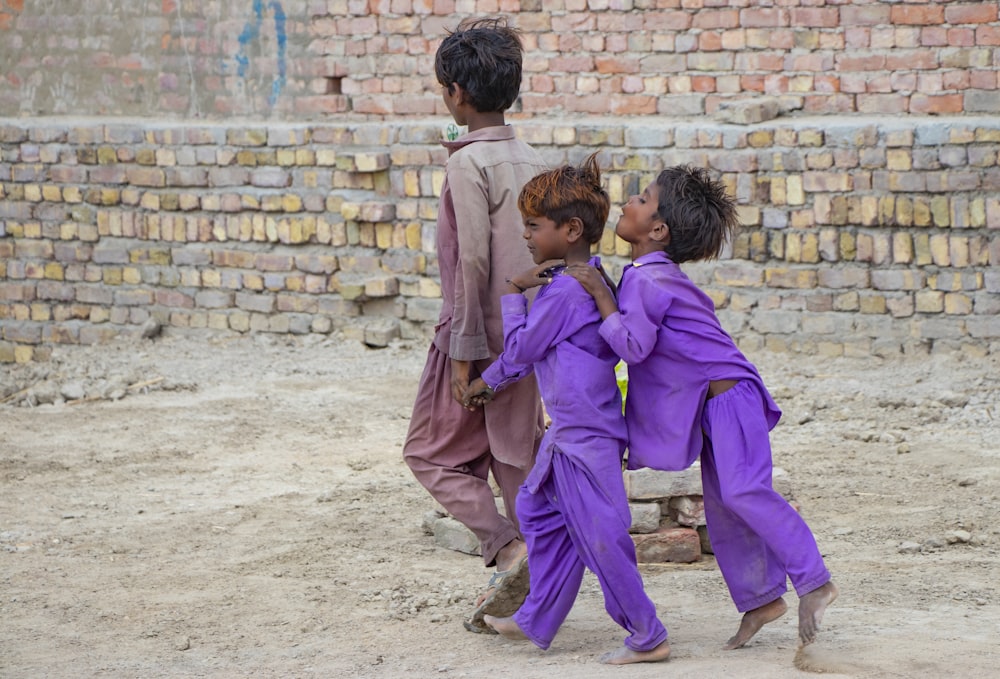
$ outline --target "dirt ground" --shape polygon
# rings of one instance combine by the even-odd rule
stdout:
[[[607,668],[596,656],[620,645],[623,634],[605,614],[597,581],[588,574],[576,606],[549,651],[465,631],[460,622],[489,575],[479,558],[440,548],[421,530],[421,519],[435,504],[409,473],[399,454],[427,345],[413,340],[377,350],[340,338],[239,337],[190,334],[59,349],[49,363],[0,369],[0,677],[515,677],[519,679],[608,677],[809,677],[793,665],[797,642],[793,592],[790,614],[767,627],[743,650],[720,650],[739,622],[712,557],[691,565],[642,566],[643,578],[670,632],[674,655],[668,664]],[[775,463],[790,474],[793,490],[841,589],[808,660],[815,668],[855,677],[997,677],[1000,610],[1000,359],[936,354],[889,359],[837,359],[752,353],[785,416],[774,433]]]

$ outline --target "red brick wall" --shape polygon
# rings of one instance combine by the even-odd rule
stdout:
[[[312,121],[335,116],[446,116],[432,74],[433,53],[445,31],[464,16],[507,13],[522,31],[527,49],[521,111],[533,115],[695,115],[714,112],[722,100],[760,95],[786,95],[807,114],[870,113],[969,114],[1000,113],[1000,25],[997,2],[797,0],[331,0],[238,0],[233,2],[69,0],[42,5],[15,0],[0,0],[0,115],[126,115],[213,118],[234,116]]]
[[[427,330],[440,304],[434,257],[434,221],[444,156],[438,140],[449,120],[432,75],[433,52],[446,30],[464,16],[507,13],[522,31],[527,49],[523,94],[513,113],[519,132],[555,166],[600,149],[613,199],[618,202],[666,164],[686,162],[707,166],[725,181],[739,202],[745,226],[724,262],[690,268],[741,340],[795,351],[861,354],[958,348],[973,354],[997,350],[1000,343],[1000,88],[1000,25],[997,2],[774,0],[151,0],[63,0],[40,3],[0,1],[0,362],[43,357],[55,342],[94,342],[154,319],[169,326],[300,333],[342,330],[375,342]],[[744,126],[712,117],[728,100],[780,98],[785,115]],[[628,254],[609,233],[600,250],[618,268]]]

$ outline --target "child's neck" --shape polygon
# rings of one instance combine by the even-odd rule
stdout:
[[[657,242],[648,240],[642,242],[632,243],[630,249],[631,258],[633,261],[645,255],[656,252],[665,252],[665,246]]]
[[[505,126],[505,117],[503,112],[477,112],[468,113],[467,124],[468,132],[473,132],[484,128],[501,126]]]
[[[585,264],[589,262],[591,257],[590,249],[590,245],[586,243],[580,242],[566,253],[563,259],[564,259],[567,265],[576,264]]]

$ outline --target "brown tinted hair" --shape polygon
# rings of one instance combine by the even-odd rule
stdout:
[[[519,196],[518,207],[524,217],[541,217],[550,219],[560,226],[577,216],[583,223],[583,237],[590,244],[598,242],[603,234],[610,209],[610,200],[608,194],[601,185],[601,176],[595,153],[591,155],[578,167],[567,165],[535,176],[525,184]]]

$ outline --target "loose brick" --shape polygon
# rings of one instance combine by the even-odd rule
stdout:
[[[635,544],[637,560],[641,563],[663,563],[667,562],[690,563],[697,561],[701,558],[701,540],[696,530],[691,528],[666,528],[647,535],[633,535],[633,540]]]
[[[630,470],[624,472],[624,482],[628,498],[632,501],[658,500],[677,496],[702,495],[701,483],[700,466],[697,462],[695,465],[684,470],[672,472],[648,469]]]

